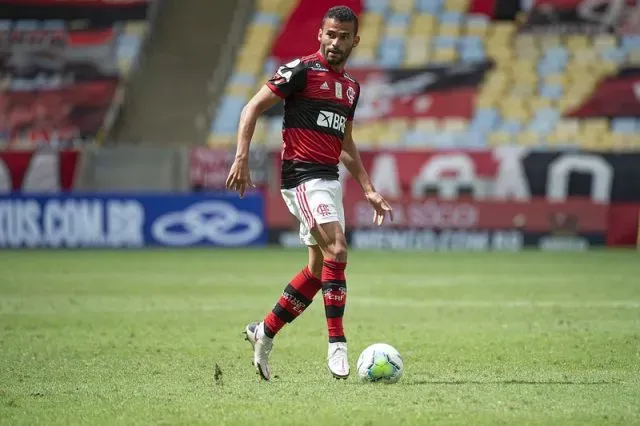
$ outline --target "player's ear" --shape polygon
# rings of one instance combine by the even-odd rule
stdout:
[[[322,28],[320,28],[318,32],[318,41],[321,42],[322,40]]]
[[[353,47],[357,47],[360,41],[360,36],[358,35],[357,34],[354,38],[354,42]]]

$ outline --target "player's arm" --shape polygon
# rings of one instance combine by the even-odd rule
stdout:
[[[238,191],[242,198],[247,187],[253,185],[250,178],[248,162],[250,143],[254,133],[256,124],[260,115],[283,99],[302,89],[306,83],[306,76],[304,64],[299,60],[295,60],[279,67],[276,73],[253,97],[245,106],[241,113],[238,128],[236,157],[226,182],[226,187],[234,191]]]
[[[282,99],[265,84],[261,88],[243,108],[240,117],[238,127],[236,156],[226,181],[226,188],[239,192],[241,199],[248,186],[254,186],[251,181],[248,162],[250,145],[259,116],[279,102]]]
[[[360,155],[352,135],[352,120],[347,120],[345,127],[345,134],[342,145],[340,160],[345,166],[353,178],[357,180],[364,192],[365,197],[374,209],[374,215],[373,222],[379,225],[383,223],[386,213],[388,213],[392,222],[393,220],[393,210],[386,200],[376,191],[362,163]]]

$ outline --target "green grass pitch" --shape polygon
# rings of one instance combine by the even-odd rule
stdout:
[[[0,424],[30,424],[146,424],[366,425],[425,424],[640,424],[640,253],[633,251],[596,251],[585,253],[412,253],[351,252],[347,274],[349,294],[345,321],[353,373],[359,352],[374,341],[395,345],[404,357],[406,370],[400,384],[359,384],[354,373],[346,382],[332,379],[326,368],[326,333],[323,304],[319,297],[295,323],[286,326],[275,341],[271,366],[275,379],[270,383],[260,382],[250,364],[251,350],[240,334],[247,322],[260,318],[272,307],[288,280],[302,267],[306,258],[305,250],[258,250],[106,251],[0,251]]]

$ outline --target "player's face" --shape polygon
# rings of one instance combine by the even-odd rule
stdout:
[[[340,22],[333,19],[326,19],[322,27],[319,31],[318,39],[321,45],[320,47],[321,53],[330,65],[335,66],[343,66],[346,62],[352,50],[358,43],[360,38],[355,33],[355,24],[352,22]]]

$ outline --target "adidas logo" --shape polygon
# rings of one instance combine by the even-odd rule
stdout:
[[[329,90],[329,86],[327,82],[325,81],[321,86],[320,88],[324,90]]]

